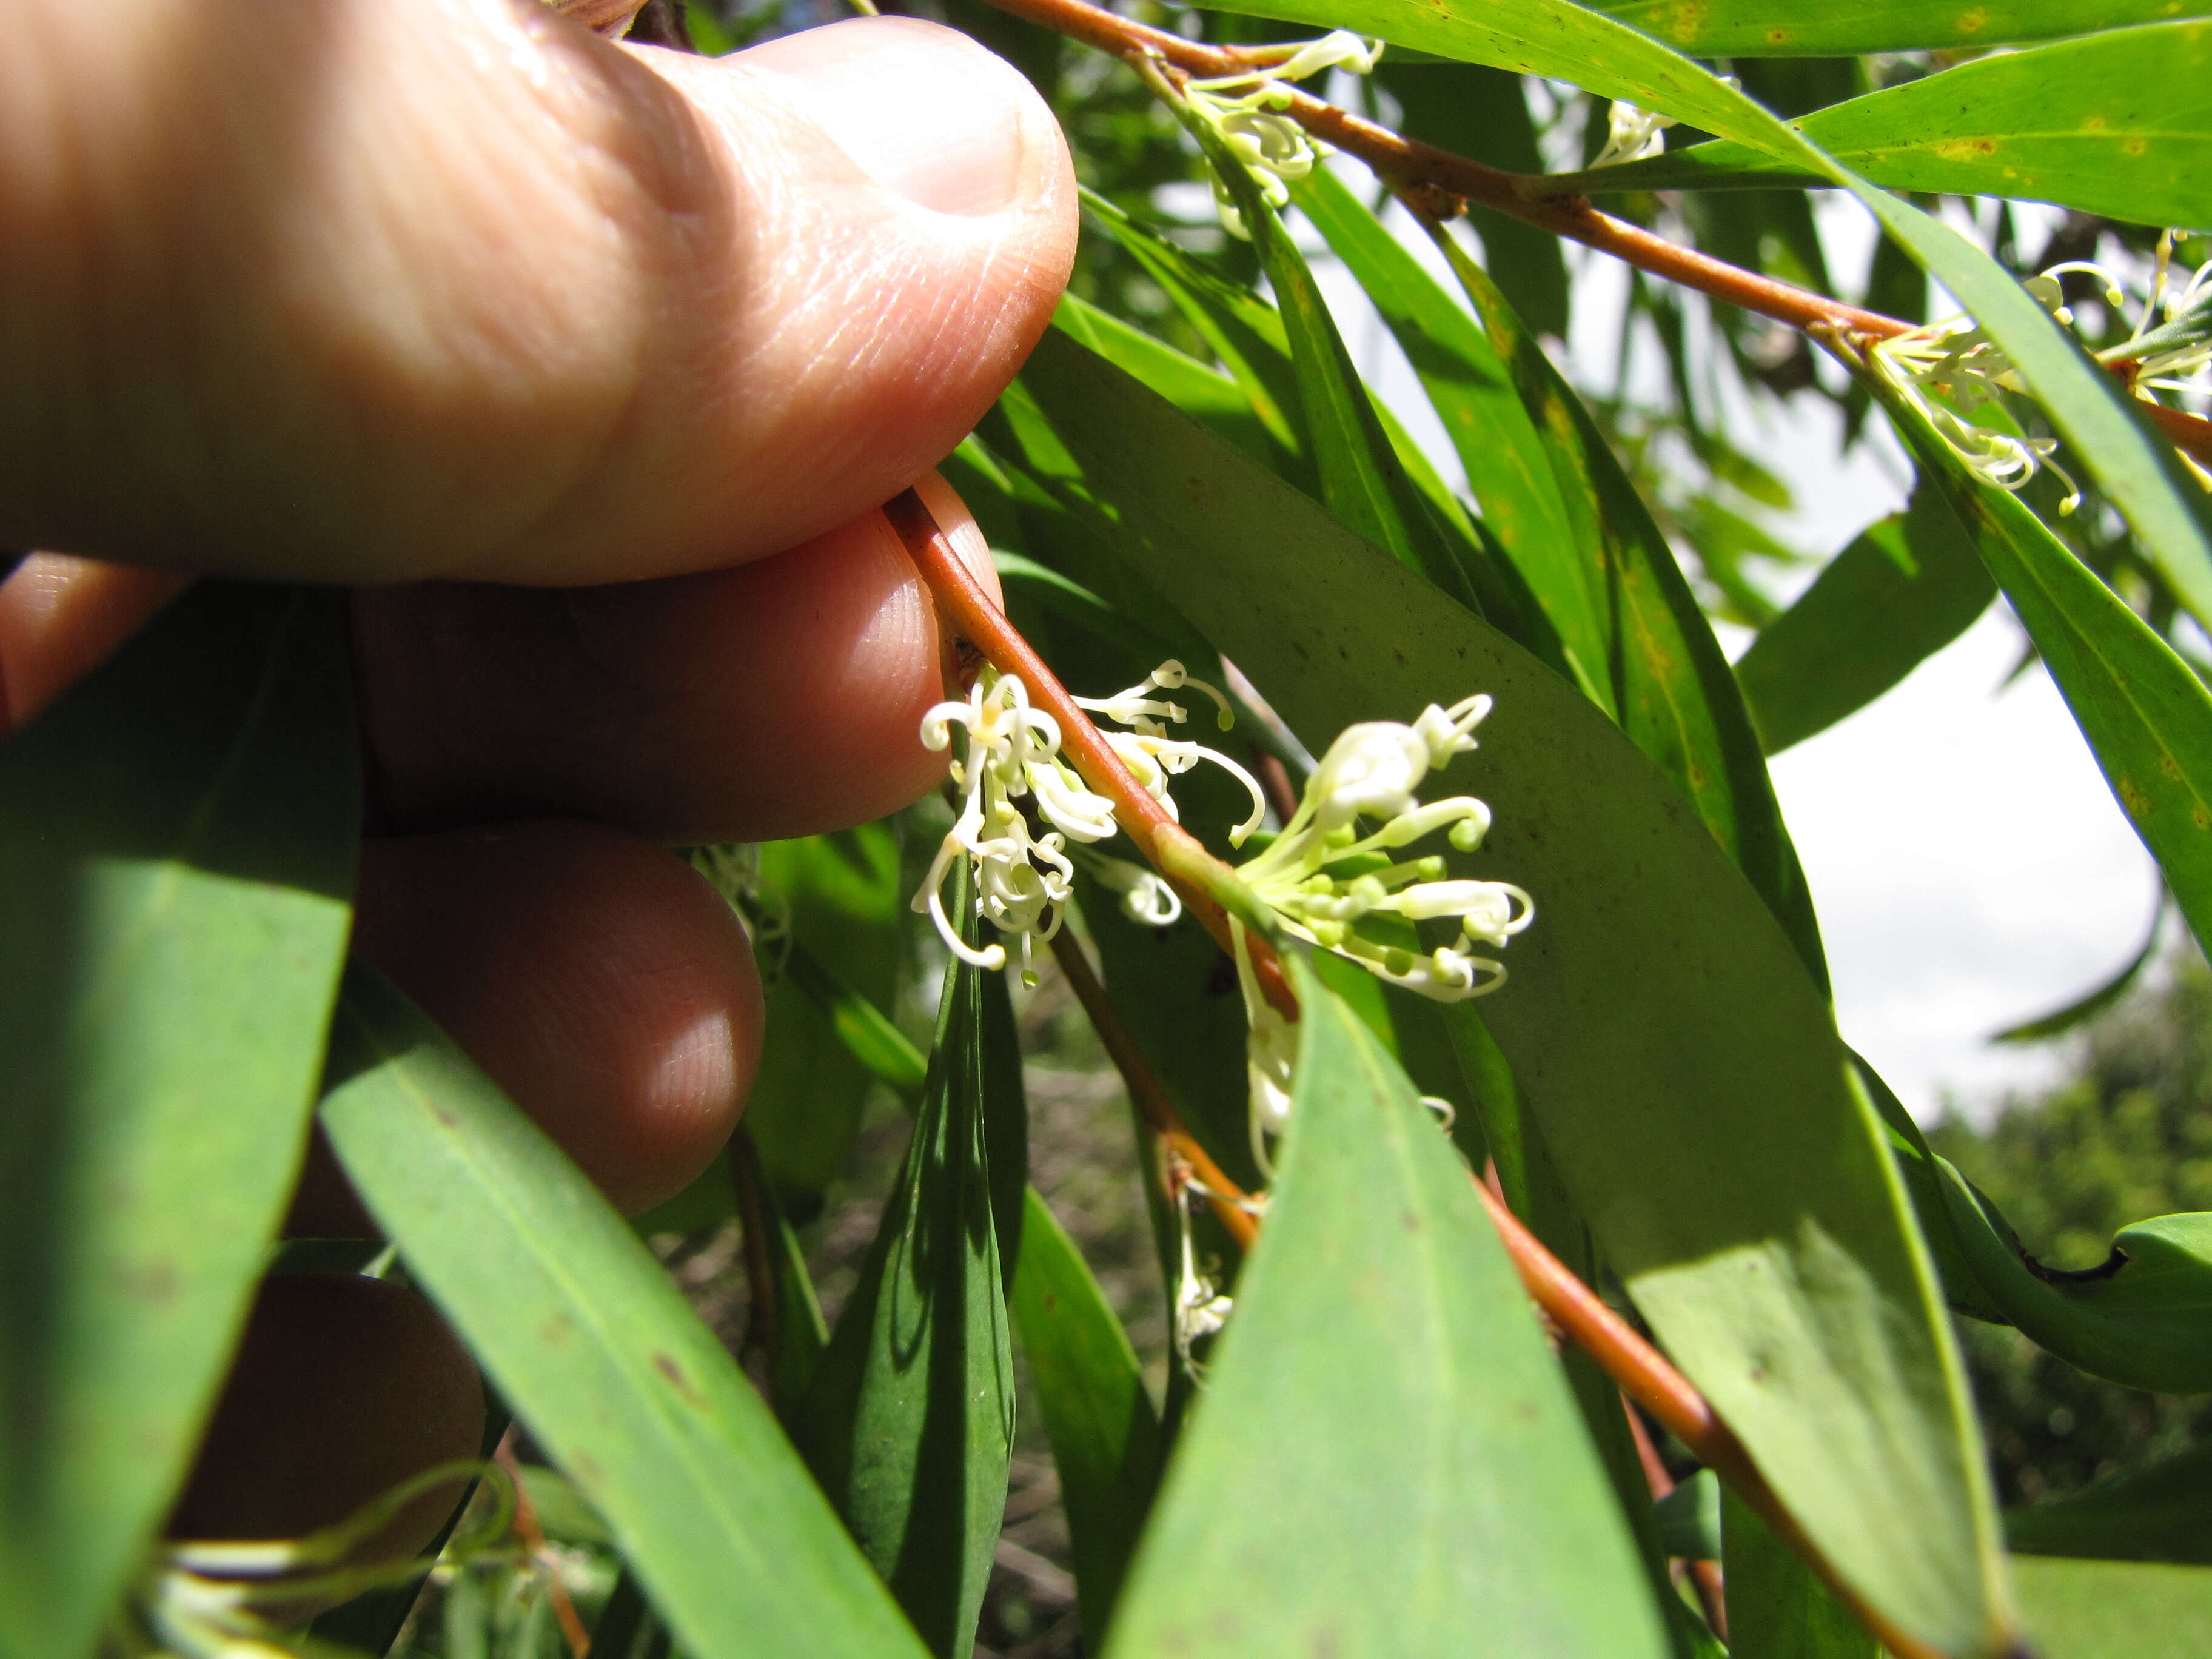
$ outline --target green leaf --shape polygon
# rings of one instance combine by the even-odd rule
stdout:
[[[2207,171],[2212,171],[2212,23],[2162,22],[1972,59],[1949,70],[1819,110],[1796,125],[1838,162],[1887,188],[2032,198],[2152,226],[2192,225],[2203,216]],[[1826,182],[1816,169],[1776,166],[1766,154],[1723,139],[1573,177],[1561,185],[1583,192],[1753,187],[1777,182]]]
[[[1525,406],[1550,440],[1547,450],[1564,503],[1587,527],[1578,540],[1586,565],[1583,580],[1596,615],[1604,618],[1603,647],[1622,730],[1676,785],[1778,919],[1817,986],[1826,990],[1826,968],[1808,887],[1781,818],[1756,731],[1720,647],[1664,537],[1583,404],[1520,325],[1490,280],[1449,233],[1438,230],[1437,242],[1511,368]]]
[[[1722,1488],[1709,1469],[1698,1469],[1653,1505],[1658,1537],[1668,1555],[1676,1559],[1722,1560]]]
[[[1513,944],[1510,981],[1482,1012],[1578,1207],[1668,1350],[1730,1423],[1822,1549],[1875,1604],[1947,1654],[2001,1652],[2009,1630],[1993,1508],[1948,1324],[1874,1115],[1844,1084],[1841,1052],[1825,1004],[1769,910],[1664,778],[1585,697],[1516,647],[1096,358],[1048,337],[1024,371],[1024,384],[1084,471],[1078,489],[1121,524],[1121,553],[1233,657],[1310,748],[1355,720],[1412,717],[1425,703],[1484,690],[1498,697],[1477,754],[1437,781],[1437,793],[1480,793],[1498,814],[1488,843],[1460,869],[1517,882],[1535,896],[1539,921]]]
[[[1237,1281],[1236,1312],[1213,1356],[1208,1389],[1170,1468],[1107,1646],[1108,1656],[1287,1654],[1465,1655],[1472,1630],[1495,1652],[1658,1656],[1665,1650],[1654,1606],[1571,1400],[1462,1164],[1395,1063],[1363,1024],[1304,967],[1296,969],[1304,1009],[1294,1107],[1265,1227]]]
[[[1767,754],[1775,755],[1869,705],[1972,624],[1994,598],[1996,586],[1939,490],[1917,489],[1908,509],[1871,526],[1834,557],[1787,611],[1764,628],[1734,667]]]
[[[1063,295],[1054,315],[1054,325],[1128,373],[1255,459],[1296,482],[1301,466],[1295,451],[1285,448],[1237,382],[1071,294]]]
[[[2010,358],[2020,378],[2098,486],[2133,528],[2142,550],[2199,623],[2212,627],[2212,508],[2179,459],[2118,385],[2001,265],[1950,227],[1870,184],[1734,88],[1662,45],[1595,12],[1541,0],[1486,0],[1480,6],[1409,0],[1241,0],[1239,9],[1372,33],[1423,50],[1566,79],[1607,97],[1623,98],[1818,173],[1853,192],[1924,269],[1942,281]]]
[[[870,1088],[871,1074],[847,1042],[838,1021],[856,1017],[850,1005],[826,1006],[778,972],[773,944],[765,948],[766,1028],[745,1115],[764,1168],[781,1184],[799,1221],[810,1220],[817,1199],[844,1166]],[[870,1007],[894,1004],[902,957],[899,938],[906,920],[896,837],[889,823],[878,823],[834,834],[766,843],[760,848],[757,883],[762,902],[812,963],[834,975]]]
[[[2212,940],[2212,692],[2171,647],[2058,540],[2015,495],[1978,483],[1921,414],[1876,379],[1873,389],[1929,480],[1962,524],[1990,574],[2004,592],[2073,714],[2131,826],[2159,863],[2177,903],[2201,944]]]
[[[2032,1257],[1997,1206],[1930,1148],[1902,1104],[1864,1062],[1854,1055],[1856,1074],[1888,1129],[1892,1151],[1942,1274],[1946,1293],[1960,1311],[1994,1322],[2010,1322],[2046,1350],[2079,1369],[2130,1387],[2150,1391],[2190,1393],[2212,1390],[2212,1212],[2174,1214],[2139,1222],[2116,1233],[2106,1263],[2081,1272],[2050,1269]]]
[[[1157,1483],[1161,1448],[1158,1419],[1128,1339],[1089,1267],[1043,1200],[1031,1188],[1026,1194],[1023,1249],[1011,1304],[1054,1455],[1066,1509],[1083,1627],[1091,1644],[1102,1642]]]
[[[747,1127],[741,1121],[733,1133],[726,1166],[733,1177],[744,1229],[759,1229],[760,1237],[744,1239],[748,1251],[765,1257],[771,1297],[757,1299],[750,1310],[745,1349],[764,1346],[769,1358],[769,1394],[778,1417],[789,1431],[798,1425],[828,1340],[828,1331],[801,1244],[759,1159]]]
[[[68,1659],[85,1654],[177,1493],[245,1316],[304,1150],[325,1028],[344,951],[359,808],[344,620],[332,595],[210,582],[189,594],[57,705],[0,746],[0,1038],[7,1131],[0,1139],[0,1654]]]
[[[1484,66],[1463,64],[1409,63],[1395,54],[1386,57],[1371,77],[1400,103],[1403,132],[1509,172],[1536,173],[1545,170],[1520,77]],[[1565,262],[1559,239],[1526,222],[1475,204],[1467,216],[1482,239],[1486,266],[1515,310],[1536,332],[1565,338],[1569,331],[1570,289]]]
[[[1500,346],[1451,298],[1333,173],[1319,168],[1294,191],[1294,198],[1356,277],[1406,353],[1455,447],[1489,529],[1502,546],[1547,627],[1540,638],[1513,624],[1531,605],[1483,607],[1493,621],[1583,687],[1602,708],[1613,708],[1599,604],[1586,579],[1596,560],[1577,556],[1589,526],[1571,520],[1560,495],[1548,449],[1516,387],[1507,355],[1540,352],[1534,341],[1515,331]]]
[[[2043,1659],[2212,1659],[2212,1571],[2200,1567],[2029,1558],[2016,1561],[2021,1601]]]
[[[2204,0],[1992,0],[1964,8],[1927,3],[1929,0],[1864,0],[1850,7],[1822,6],[1796,0],[1598,0],[1596,9],[1697,57],[1824,56],[1924,49],[1980,50],[2002,44],[2047,39],[2172,17],[2207,15]]]
[[[2140,1468],[2111,1477],[2059,1498],[2006,1511],[2003,1517],[2008,1547],[2019,1553],[2109,1559],[2212,1565],[2212,1445],[2198,1445]]]
[[[407,1000],[366,969],[349,973],[334,1036],[322,1122],[355,1188],[532,1432],[605,1518],[653,1600],[695,1659],[821,1652],[910,1659],[922,1650],[817,1491],[764,1404],[645,1247],[568,1158]]]
[[[2064,1006],[1993,1034],[1989,1040],[1994,1043],[2020,1044],[2045,1041],[2076,1029],[2120,1001],[2144,968],[2154,958],[2165,918],[2165,899],[2162,892],[2148,932],[2141,950],[2110,979]]]
[[[1006,1103],[993,1100],[1005,1071],[995,1022],[987,1018],[981,971],[954,957],[948,961],[936,1040],[913,1137],[872,1249],[816,1373],[799,1438],[818,1479],[862,1548],[939,1659],[969,1652],[1003,1514],[1013,1427],[1012,1356],[998,1237],[994,1224],[993,1121]],[[978,927],[963,877],[956,874],[946,905],[971,938]]]
[[[1880,1659],[1881,1647],[1796,1553],[1793,1553],[1731,1492],[1722,1502],[1729,1659]]]
[[[1377,411],[1354,367],[1307,264],[1255,185],[1250,173],[1205,122],[1186,115],[1183,120],[1233,198],[1279,301],[1323,502],[1340,521],[1464,603],[1474,603],[1474,591],[1458,562],[1448,550],[1382,431]]]

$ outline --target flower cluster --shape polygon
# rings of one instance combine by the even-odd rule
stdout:
[[[2068,514],[2080,504],[2080,489],[2053,459],[2057,440],[2016,435],[1968,419],[1978,408],[2026,389],[2010,358],[1972,318],[1959,316],[1875,343],[1869,355],[1874,369],[1925,417],[1961,461],[1986,483],[2017,491],[2042,467],[2049,467],[2068,487],[2058,512]],[[2212,356],[2212,262],[2177,288],[2168,283],[2173,232],[2162,235],[2153,276],[2139,320],[2129,340],[2099,355],[2102,362],[2133,365],[2130,385],[2136,396],[2154,400],[2157,392],[2202,392]],[[2087,273],[2103,284],[2105,301],[2118,313],[2128,298],[2124,285],[2110,270],[2089,261],[2062,261],[2022,284],[2063,325],[2073,326],[2075,313],[2064,301],[2060,279],[2067,272]],[[1930,402],[1930,392],[1946,401]]]
[[[956,858],[970,860],[977,912],[1000,933],[1019,936],[1024,981],[1033,984],[1031,947],[1056,935],[1073,890],[1072,847],[1105,841],[1119,829],[1111,800],[1089,789],[1060,756],[1062,734],[1051,714],[1032,707],[1021,678],[985,667],[965,700],[940,702],[925,714],[920,734],[927,748],[950,750],[956,725],[965,732],[965,753],[951,761],[951,779],[961,793],[961,806],[913,903],[931,916],[948,949],[963,961],[988,970],[1004,967],[1007,951],[998,943],[979,949],[966,943],[944,907],[943,887]],[[1151,696],[1154,691],[1192,686],[1212,698],[1228,723],[1227,706],[1220,695],[1171,659],[1135,686],[1107,699],[1078,702],[1134,729],[1101,734],[1170,817],[1177,814],[1168,781],[1206,759],[1224,767],[1245,783],[1255,804],[1245,831],[1257,825],[1264,807],[1259,786],[1244,769],[1214,750],[1168,736],[1169,727],[1188,719],[1182,705]],[[1136,918],[1164,926],[1181,915],[1180,901],[1158,877],[1121,860],[1097,857],[1086,860],[1102,880],[1121,894],[1125,910]],[[1021,803],[1027,800],[1048,829],[1036,834]]]
[[[1647,159],[1664,152],[1664,131],[1677,125],[1675,119],[1617,99],[1608,106],[1608,141],[1590,163],[1593,168]]]
[[[1339,29],[1322,38],[1285,49],[1289,55],[1261,74],[1252,72],[1188,81],[1182,89],[1188,110],[1215,132],[1251,176],[1268,206],[1279,210],[1287,204],[1287,184],[1305,178],[1325,149],[1283,112],[1293,102],[1289,84],[1331,68],[1342,67],[1359,75],[1370,72],[1384,45]],[[1242,240],[1250,237],[1228,186],[1217,175],[1212,184],[1218,212],[1225,228]]]
[[[1267,848],[1237,872],[1243,881],[1296,935],[1358,963],[1379,977],[1437,1000],[1456,1000],[1492,991],[1506,977],[1503,963],[1470,947],[1503,948],[1533,920],[1533,902],[1525,890],[1507,883],[1448,878],[1440,856],[1399,859],[1398,851],[1440,830],[1462,852],[1477,848],[1491,827],[1492,813],[1480,799],[1463,795],[1423,805],[1414,793],[1428,773],[1477,746],[1471,733],[1491,710],[1492,699],[1478,695],[1445,709],[1431,704],[1411,725],[1378,720],[1349,726],[1334,742],[1312,775],[1297,812]],[[1422,950],[1409,925],[1443,918],[1459,921],[1459,938],[1449,945]],[[1380,820],[1379,827],[1362,835],[1358,819]],[[1368,925],[1372,917],[1397,937]]]

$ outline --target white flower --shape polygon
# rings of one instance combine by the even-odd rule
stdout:
[[[1133,920],[1153,927],[1166,927],[1178,920],[1182,913],[1182,902],[1172,886],[1150,868],[1127,860],[1090,853],[1084,857],[1084,866],[1103,885],[1120,895],[1120,908]]]
[[[1073,887],[1068,846],[1105,842],[1120,829],[1112,800],[1091,790],[1059,755],[1062,733],[1051,714],[1032,706],[1020,677],[984,668],[966,699],[939,702],[922,717],[921,738],[932,750],[948,750],[956,725],[966,732],[966,754],[950,763],[951,779],[962,793],[960,808],[912,905],[930,915],[948,949],[965,963],[992,971],[1006,965],[1004,945],[970,946],[944,908],[943,885],[957,857],[971,860],[977,912],[1000,932],[1019,937],[1024,981],[1033,983],[1032,946],[1057,934]],[[1170,659],[1138,684],[1108,699],[1075,701],[1137,730],[1100,734],[1170,817],[1178,816],[1169,781],[1206,759],[1223,767],[1243,781],[1255,803],[1252,816],[1231,837],[1239,842],[1261,821],[1265,798],[1249,773],[1215,750],[1164,735],[1188,718],[1181,704],[1152,696],[1152,691],[1194,687],[1214,701],[1225,729],[1231,715],[1221,695]],[[1116,887],[1132,915],[1163,924],[1180,915],[1180,902],[1164,884],[1148,875],[1143,884],[1124,877]],[[1049,830],[1037,836],[1018,802],[1030,799]]]
[[[1280,112],[1293,102],[1289,84],[1335,66],[1359,74],[1370,72],[1384,48],[1382,40],[1365,40],[1348,31],[1338,30],[1317,40],[1276,49],[1287,52],[1282,61],[1259,70],[1188,81],[1182,90],[1189,112],[1212,130],[1251,177],[1267,204],[1279,210],[1288,202],[1287,183],[1304,179],[1327,147],[1317,143],[1294,120]],[[1250,237],[1227,185],[1217,176],[1212,182],[1217,207],[1224,228],[1243,240]]]
[[[1649,111],[1616,98],[1608,106],[1608,142],[1591,162],[1592,168],[1646,159],[1664,152],[1663,131],[1677,124],[1674,118]]]
[[[1181,1250],[1173,1314],[1173,1334],[1177,1351],[1193,1380],[1202,1380],[1202,1369],[1193,1355],[1193,1346],[1198,1339],[1212,1335],[1223,1329],[1234,1307],[1231,1297],[1218,1291],[1210,1277],[1199,1272],[1195,1261],[1190,1208],[1193,1187],[1187,1178],[1178,1188],[1176,1200]]]
[[[1439,1000],[1455,1000],[1493,990],[1506,976],[1501,963],[1466,948],[1477,944],[1501,949],[1533,921],[1533,900],[1511,884],[1446,878],[1444,861],[1433,856],[1398,862],[1389,854],[1441,829],[1462,852],[1478,848],[1492,823],[1486,804],[1465,795],[1424,805],[1414,793],[1429,773],[1476,746],[1472,732],[1493,706],[1488,696],[1477,695],[1448,709],[1431,705],[1410,725],[1382,720],[1347,727],[1324,754],[1291,820],[1267,848],[1238,870],[1239,878],[1298,936],[1358,963],[1383,979]],[[1421,952],[1362,933],[1362,920],[1384,915],[1411,922],[1455,918],[1461,924],[1459,941]],[[1364,836],[1356,825],[1362,817],[1382,822]]]

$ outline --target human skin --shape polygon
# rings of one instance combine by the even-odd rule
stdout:
[[[419,998],[619,1203],[636,1210],[681,1188],[727,1138],[758,1054],[761,994],[738,924],[666,844],[801,835],[871,819],[913,800],[939,772],[916,728],[942,685],[934,611],[876,506],[918,479],[985,580],[994,580],[973,520],[928,471],[990,405],[1047,323],[1073,258],[1075,192],[1057,124],[1019,75],[962,35],[910,19],[854,19],[713,61],[605,41],[524,0],[18,0],[0,82],[0,547],[47,549],[0,586],[0,730],[25,722],[198,574],[347,584],[371,799],[356,945]],[[450,1397],[451,1352],[426,1341],[386,1364],[383,1398]],[[317,1164],[293,1218],[311,1231],[358,1223],[341,1181]],[[193,1482],[194,1528],[223,1529],[220,1470]],[[252,1352],[282,1356],[288,1296],[264,1309]],[[332,1519],[367,1496],[332,1475],[322,1509]]]

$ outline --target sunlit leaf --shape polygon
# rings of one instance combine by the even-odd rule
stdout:
[[[1554,1364],[1462,1163],[1386,1050],[1310,973],[1300,973],[1301,1044],[1295,1105],[1266,1224],[1237,1283],[1237,1304],[1126,1589],[1107,1655],[1389,1654],[1398,1659],[1465,1654],[1473,1631],[1498,1652],[1656,1656],[1665,1650],[1654,1606]]]
[[[1928,3],[1926,0],[1864,0],[1846,8],[1791,0],[1598,0],[1597,9],[1699,58],[1851,54],[1934,48],[1977,51],[2006,43],[2048,39],[2173,17],[2206,15],[2203,0],[1994,0],[1963,8]]]
[[[1801,1559],[1782,1543],[1756,1515],[1730,1492],[1722,1504],[1729,1659],[1880,1659],[1881,1646]]]
[[[2212,1629],[2212,1570],[2187,1566],[2025,1557],[2016,1563],[2021,1600],[2038,1655],[2052,1659],[2189,1659],[2212,1651],[2203,1635]]]
[[[659,1609],[695,1659],[753,1659],[761,1655],[812,1651],[915,1659],[924,1650],[838,1522],[763,1401],[651,1255],[582,1174],[434,1026],[384,981],[358,968],[350,975],[335,1031],[322,1121],[356,1191],[531,1431],[605,1518]]]
[[[1024,374],[1029,391],[1083,468],[1079,489],[1119,516],[1121,555],[1175,593],[1176,605],[1236,659],[1311,748],[1353,720],[1412,717],[1424,703],[1486,690],[1498,700],[1479,750],[1433,786],[1480,793],[1498,814],[1490,842],[1461,868],[1520,883],[1536,896],[1538,922],[1511,947],[1511,979],[1482,1011],[1582,1213],[1667,1346],[1741,1435],[1819,1544],[1867,1596],[1945,1652],[2001,1651],[2008,1626],[1993,1513],[1947,1326],[1873,1115],[1849,1092],[1827,1010],[1771,914],[1666,780],[1579,691],[1073,343],[1046,341]]]
[[[2015,1553],[2050,1556],[2212,1565],[2212,1445],[2198,1445],[2133,1470],[2113,1475],[2060,1498],[2006,1511],[2003,1516],[2008,1546]]]
[[[299,1166],[344,947],[359,811],[344,623],[334,597],[293,590],[209,584],[189,594],[120,654],[0,747],[0,1652],[65,1659],[84,1654],[178,1492]]]
[[[2208,169],[2212,169],[2212,23],[2170,21],[1987,56],[1812,113],[1796,125],[1841,164],[1887,188],[2033,198],[2151,226],[2193,225],[2204,216]],[[1575,186],[1589,195],[1610,191],[1755,187],[1766,183],[1825,183],[1818,170],[1777,166],[1761,151],[1725,139],[1575,177]]]

